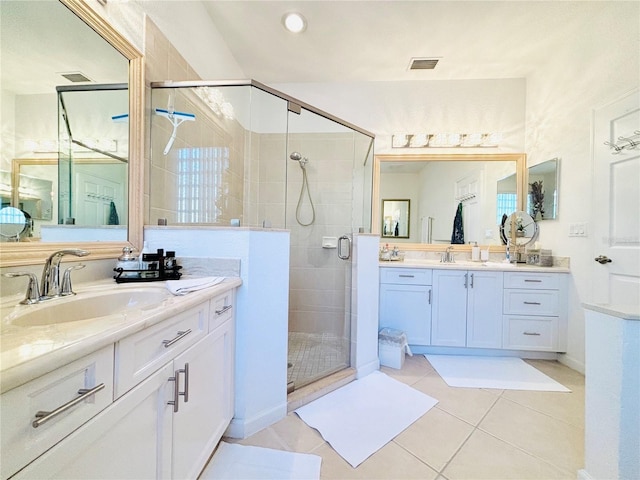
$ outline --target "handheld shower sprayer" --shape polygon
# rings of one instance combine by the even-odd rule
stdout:
[[[290,159],[294,161],[298,161],[300,165],[300,167],[304,169],[306,165],[308,162],[308,158],[304,157],[298,152],[293,151],[290,155]]]

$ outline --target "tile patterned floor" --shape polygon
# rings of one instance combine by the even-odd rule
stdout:
[[[528,362],[572,390],[572,393],[514,391],[448,387],[422,355],[407,357],[402,371],[383,367],[383,372],[439,400],[439,404],[355,469],[340,457],[322,438],[317,431],[309,427],[293,413],[278,422],[239,443],[320,455],[322,459],[321,479],[435,479],[439,480],[508,479],[561,479],[574,480],[584,463],[584,376],[556,362],[537,360]]]
[[[288,371],[288,382],[294,382],[297,389],[321,377],[348,366],[349,352],[347,339],[328,334],[315,334],[296,332],[290,332],[288,339],[288,360],[290,367]]]

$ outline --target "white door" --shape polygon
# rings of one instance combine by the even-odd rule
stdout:
[[[594,277],[592,301],[596,303],[625,304],[640,304],[640,92],[635,92],[594,112],[594,200],[593,204],[594,212],[594,259],[600,257],[602,263],[595,261],[593,267]]]

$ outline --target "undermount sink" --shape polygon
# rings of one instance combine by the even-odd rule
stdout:
[[[37,304],[20,306],[5,310],[2,315],[3,321],[9,324],[17,326],[42,326],[88,320],[118,314],[126,314],[145,309],[149,309],[160,304],[169,296],[169,292],[161,288],[129,288],[121,290],[111,291],[84,292],[72,297],[47,300]]]

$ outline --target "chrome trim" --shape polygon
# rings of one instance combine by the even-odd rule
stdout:
[[[102,383],[95,387],[88,389],[82,389],[78,390],[79,397],[74,399],[51,411],[38,411],[35,415],[36,419],[31,424],[33,428],[37,428],[47,422],[82,402],[89,397],[104,389],[106,384]]]
[[[163,340],[162,343],[165,348],[167,348],[171,346],[192,332],[191,328],[186,330],[187,331],[179,331],[177,332],[177,336],[170,340]]]
[[[234,307],[231,305],[226,305],[220,310],[215,310],[215,314],[217,315],[221,315],[229,310]]]

